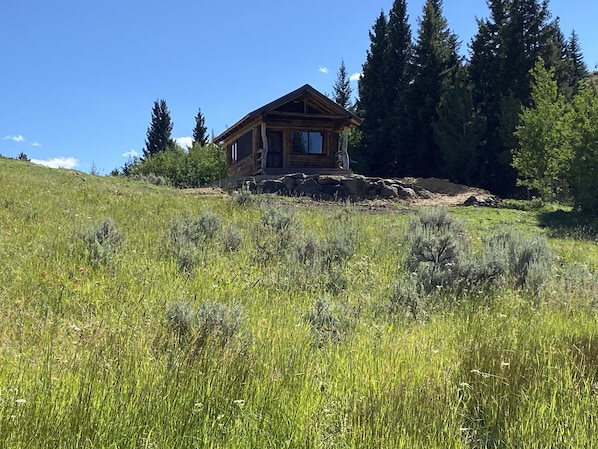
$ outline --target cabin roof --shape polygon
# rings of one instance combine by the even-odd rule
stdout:
[[[216,142],[222,142],[230,136],[238,131],[257,118],[275,110],[293,101],[309,99],[311,104],[315,106],[325,114],[342,117],[350,124],[354,126],[361,124],[361,120],[353,113],[342,107],[326,96],[318,91],[308,84],[305,85],[263,106],[249,113],[233,125],[213,139]]]

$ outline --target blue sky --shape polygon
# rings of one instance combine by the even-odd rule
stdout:
[[[154,101],[163,98],[167,102],[174,125],[173,136],[183,141],[191,135],[198,108],[204,113],[210,133],[218,134],[249,112],[307,83],[324,93],[330,93],[342,58],[351,76],[359,73],[369,47],[368,33],[381,10],[388,12],[393,0],[304,0],[300,1],[260,0],[249,2],[234,0],[202,1],[192,0],[108,0],[98,1],[64,0],[4,0],[0,5],[0,54],[3,62],[0,77],[0,155],[15,157],[22,151],[33,160],[46,165],[90,171],[93,166],[102,175],[122,166],[131,155],[142,153]],[[550,11],[560,18],[562,32],[568,37],[574,28],[579,36],[586,63],[591,70],[598,64],[598,2],[594,0],[550,0]],[[489,17],[485,0],[444,0],[444,12],[451,28],[460,37],[463,53],[467,53],[467,45],[477,29],[476,18]],[[407,0],[414,37],[424,0]]]

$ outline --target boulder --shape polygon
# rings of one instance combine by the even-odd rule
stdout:
[[[284,189],[285,185],[281,180],[275,179],[264,179],[259,183],[258,188],[258,192],[263,193],[277,193]]]
[[[339,185],[341,181],[337,178],[329,176],[319,176],[316,182],[320,185]]]
[[[288,192],[292,192],[294,189],[297,182],[297,180],[294,176],[290,175],[292,176],[285,176],[282,180],[283,183],[285,187]]]
[[[412,188],[406,187],[400,187],[398,191],[398,194],[399,198],[408,200],[412,200],[417,199],[418,195]]]
[[[379,188],[378,190],[379,194],[382,198],[389,199],[398,197],[399,195],[396,188],[390,185],[385,184],[383,183]]]
[[[303,196],[313,196],[317,195],[320,191],[320,187],[314,178],[309,178],[302,182],[298,182],[295,187],[294,192],[296,195]]]
[[[368,195],[369,186],[366,178],[362,176],[356,176],[345,177],[341,181],[341,186],[347,190],[349,195],[353,198],[358,199],[363,198]]]

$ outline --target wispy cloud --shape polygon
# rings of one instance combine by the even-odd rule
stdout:
[[[23,136],[19,134],[20,135],[8,136],[3,137],[3,140],[11,140],[18,143],[22,142],[25,140]]]
[[[320,70],[318,71],[324,74],[326,74],[330,71],[329,70],[328,68],[324,66],[320,66],[318,70]]]
[[[31,159],[31,162],[40,165],[52,168],[61,168],[70,169],[75,168],[79,164],[77,159],[73,157],[57,157],[46,160]]]
[[[174,139],[177,144],[183,148],[187,148],[187,149],[191,147],[193,142],[193,138],[191,137],[185,136],[187,137],[182,137],[174,138]]]
[[[138,152],[136,150],[132,149],[122,154],[122,158],[123,157],[130,159],[133,159],[139,156]]]
[[[42,145],[39,142],[35,141],[32,144],[31,142],[31,146],[35,147],[39,147]]]
[[[353,74],[349,77],[350,82],[351,81],[359,81],[361,78],[363,73],[357,72]]]

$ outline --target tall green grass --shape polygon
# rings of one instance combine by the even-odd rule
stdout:
[[[598,428],[598,331],[596,310],[598,253],[592,239],[545,236],[555,259],[548,276],[539,289],[525,289],[512,282],[457,291],[438,290],[426,312],[416,318],[394,313],[385,306],[396,282],[405,276],[410,214],[371,214],[349,205],[310,205],[269,197],[240,202],[233,198],[205,198],[143,183],[33,166],[24,162],[0,159],[0,394],[0,448],[306,448],[423,447],[427,448],[592,447]],[[528,236],[542,232],[536,210],[453,209],[448,212],[463,222],[473,250],[481,251],[485,235],[509,226]],[[185,339],[172,319],[188,319]],[[190,234],[200,237],[180,243]]]

